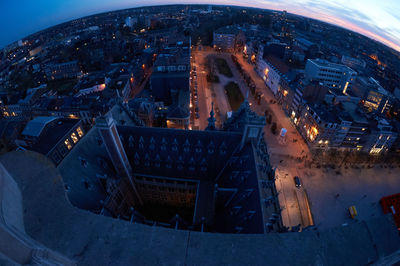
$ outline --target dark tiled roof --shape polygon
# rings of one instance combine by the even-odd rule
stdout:
[[[106,194],[105,189],[101,183],[101,179],[104,178],[115,179],[115,172],[112,165],[111,160],[108,155],[105,147],[98,132],[97,128],[92,128],[77,144],[72,150],[57,167],[63,178],[65,185],[69,188],[67,194],[69,199],[72,204],[80,208],[88,210],[97,210],[102,207],[101,200],[105,200]],[[84,180],[89,184],[89,188],[84,186]]]
[[[32,148],[32,150],[36,151],[45,155],[52,150],[54,146],[73,128],[81,121],[77,119],[67,119],[61,118],[49,128],[44,132],[40,136],[38,141]]]
[[[233,132],[206,131],[192,131],[171,129],[138,127],[130,127],[118,126],[118,131],[122,139],[123,144],[132,166],[134,173],[165,176],[173,178],[204,179],[214,179],[222,169],[233,152],[236,147],[240,144],[241,134]]]
[[[221,200],[217,201],[217,208],[215,220],[216,222],[215,227],[218,232],[234,232],[241,227],[240,233],[264,233],[264,228],[261,210],[260,196],[258,188],[257,170],[254,155],[254,148],[252,144],[248,143],[240,151],[230,158],[230,162],[224,170],[221,175],[218,182],[218,187],[221,189],[237,189],[235,195],[231,192],[228,196],[228,200]],[[236,214],[235,209],[239,207],[240,209]],[[224,192],[221,191],[219,195]]]
[[[173,105],[168,108],[168,111],[167,118],[189,118],[190,114],[190,112],[189,108],[183,106],[177,105]]]

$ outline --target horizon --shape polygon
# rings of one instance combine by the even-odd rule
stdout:
[[[6,12],[8,15],[0,17],[0,24],[10,30],[2,29],[4,33],[0,39],[0,49],[36,33],[58,25],[64,23],[77,19],[98,14],[145,7],[169,5],[192,5],[233,6],[245,8],[256,8],[264,10],[279,11],[286,11],[291,14],[298,15],[327,23],[358,33],[400,52],[400,26],[392,28],[376,25],[374,19],[369,19],[365,12],[357,11],[349,7],[345,8],[328,0],[324,1],[325,4],[321,4],[321,1],[314,2],[310,0],[296,0],[289,4],[285,5],[288,0],[280,0],[276,3],[269,0],[244,1],[239,3],[238,0],[233,0],[228,3],[226,0],[218,0],[212,4],[202,0],[197,3],[192,3],[186,0],[177,3],[173,1],[161,0],[154,1],[150,4],[140,0],[135,3],[127,3],[131,1],[121,0],[111,3],[106,0],[101,0],[98,6],[89,5],[99,1],[89,0],[85,0],[86,8],[79,9],[76,0],[72,0],[76,3],[58,3],[46,9],[43,14],[37,14],[33,17],[36,23],[30,23],[27,27],[24,23],[18,27],[18,21],[23,20],[22,17],[26,17],[24,13],[28,12],[31,16],[39,4],[33,5],[32,9],[28,8],[17,14],[14,12]],[[7,10],[7,4],[9,9],[21,9],[8,1],[7,3],[0,3],[0,9]],[[395,19],[399,26],[400,20],[394,13],[388,21]],[[400,9],[400,3],[393,3],[393,10]],[[358,0],[348,0],[354,4]],[[12,28],[13,24],[17,25],[17,29]],[[50,0],[42,0],[42,2],[47,2]],[[333,13],[338,13],[342,11],[341,15]],[[320,9],[320,13],[315,11]],[[345,1],[339,0],[335,2]]]

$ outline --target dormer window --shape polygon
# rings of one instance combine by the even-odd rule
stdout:
[[[179,65],[178,67],[178,71],[185,71],[186,70],[186,66],[184,65]]]
[[[176,71],[176,66],[168,66],[167,68],[169,72],[173,72]]]

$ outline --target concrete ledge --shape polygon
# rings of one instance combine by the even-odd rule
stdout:
[[[21,189],[23,199],[25,228],[28,235],[53,250],[61,253],[83,265],[219,265],[223,264],[238,265],[312,265],[316,264],[327,265],[364,265],[378,261],[382,257],[389,255],[400,248],[400,238],[391,217],[385,216],[366,222],[355,223],[345,227],[341,226],[327,231],[310,231],[298,233],[247,235],[192,232],[135,224],[94,214],[73,207],[66,198],[62,180],[56,168],[43,156],[25,151],[23,152],[14,152],[1,156],[0,160]]]

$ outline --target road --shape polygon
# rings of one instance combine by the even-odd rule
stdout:
[[[196,77],[197,84],[198,102],[197,104],[193,101],[194,108],[198,107],[199,119],[195,118],[196,122],[195,123],[199,125],[199,130],[204,130],[208,125],[208,119],[211,108],[212,97],[210,88],[206,78],[207,74],[204,64],[205,64],[205,58],[200,50],[194,49],[192,52],[192,56],[194,59],[192,63],[192,69],[196,66],[196,71],[197,79]],[[194,85],[192,88],[192,95],[194,92]]]

